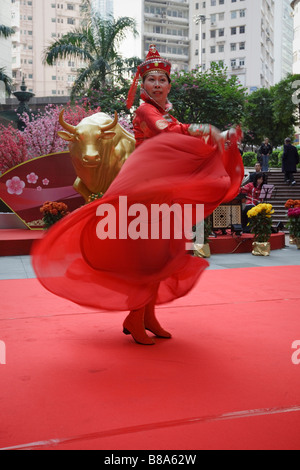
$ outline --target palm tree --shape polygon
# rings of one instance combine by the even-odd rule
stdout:
[[[4,67],[0,67],[0,81],[4,81],[5,90],[8,95],[10,95],[12,90],[12,78],[7,75]],[[1,24],[0,25],[0,37],[8,38],[10,36],[14,33],[14,29]]]
[[[2,36],[6,38],[7,38],[13,34],[15,32],[14,29],[1,24],[0,25],[0,37]]]
[[[4,83],[6,93],[10,96],[12,92],[12,85],[13,83],[12,78],[7,75],[4,67],[1,67],[0,70],[0,81],[3,81]]]
[[[52,43],[44,52],[44,62],[50,65],[54,65],[57,59],[76,58],[80,59],[86,63],[86,67],[79,69],[76,79],[72,88],[71,97],[83,92],[90,87],[98,89],[113,81],[115,78],[119,79],[122,72],[132,70],[141,60],[137,58],[123,60],[117,51],[117,48],[128,32],[132,32],[135,37],[139,34],[136,29],[136,23],[134,19],[127,17],[121,17],[116,20],[112,17],[105,19],[98,14],[94,14],[91,19],[88,25],[82,27],[68,33],[58,40]]]

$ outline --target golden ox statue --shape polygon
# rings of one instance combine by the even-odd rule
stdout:
[[[104,193],[108,188],[119,172],[122,166],[125,161],[135,148],[135,141],[134,136],[125,130],[118,122],[118,114],[115,112],[114,120],[104,113],[96,113],[82,120],[77,126],[73,126],[65,122],[63,116],[64,110],[62,110],[59,117],[59,121],[61,125],[65,130],[57,133],[61,138],[69,142],[69,149],[73,165],[77,174],[77,178],[74,183],[75,190],[83,196],[86,202],[89,200],[89,196],[93,194]]]

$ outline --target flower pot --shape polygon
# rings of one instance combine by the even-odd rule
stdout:
[[[295,243],[297,247],[297,249],[300,249],[300,238],[295,238]]]
[[[290,235],[289,238],[289,244],[292,245],[296,245],[296,238],[292,235]]]
[[[253,248],[252,253],[255,256],[269,256],[271,251],[270,242],[253,242],[252,245]]]
[[[211,254],[209,243],[205,243],[207,244],[194,244],[194,255],[198,257],[205,258],[210,258]]]

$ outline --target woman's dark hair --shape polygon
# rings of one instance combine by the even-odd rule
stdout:
[[[257,183],[258,179],[263,178],[263,185],[264,183],[264,174],[261,172],[259,172],[255,174],[253,180],[253,184],[255,188],[257,187]]]

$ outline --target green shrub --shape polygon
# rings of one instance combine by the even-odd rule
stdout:
[[[257,162],[257,154],[254,152],[245,152],[243,155],[243,162],[245,167],[254,167],[256,162]]]
[[[282,159],[283,151],[279,149],[277,150],[273,150],[269,160],[269,167],[272,168],[281,168],[282,164]]]

